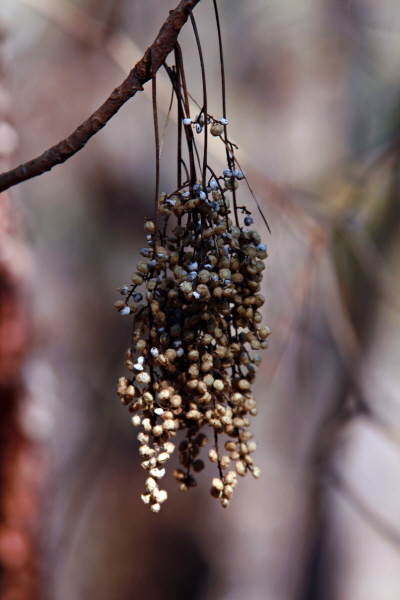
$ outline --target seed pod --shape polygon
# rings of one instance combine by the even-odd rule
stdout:
[[[146,282],[146,288],[150,291],[154,290],[156,288],[157,284],[157,283],[156,279],[152,278]]]
[[[214,381],[214,377],[210,374],[208,374],[203,377],[203,381],[205,384],[205,385],[209,387],[212,386],[212,385]]]
[[[269,336],[271,332],[268,326],[262,326],[259,331],[259,334],[260,338],[265,339]]]
[[[169,459],[169,455],[167,452],[163,452],[157,457],[157,461],[159,464],[163,464],[164,463]]]
[[[182,292],[187,293],[191,291],[192,289],[192,283],[188,281],[185,281],[180,284],[180,288]]]
[[[215,379],[213,383],[213,387],[218,391],[222,391],[223,390],[225,386],[223,381],[219,379]]]
[[[237,385],[238,385],[238,387],[241,391],[245,391],[250,389],[250,385],[248,381],[245,379],[240,379]]]
[[[152,432],[153,434],[156,438],[161,436],[164,430],[162,426],[161,425],[157,425],[153,427]]]
[[[215,123],[211,126],[210,131],[210,133],[214,136],[221,136],[224,131],[224,126],[220,123]]]
[[[200,283],[205,284],[210,280],[210,272],[204,269],[198,272],[198,280]]]
[[[149,374],[145,372],[140,372],[136,377],[137,382],[139,383],[143,383],[145,384],[150,383],[151,379]]]
[[[219,271],[219,278],[223,281],[227,279],[229,279],[230,280],[232,276],[231,270],[227,268],[221,268]]]
[[[204,466],[204,462],[200,459],[197,459],[197,460],[193,462],[193,469],[195,472],[199,472],[203,470],[205,465]]]
[[[147,274],[149,270],[148,267],[147,263],[143,262],[145,261],[140,261],[137,265],[137,269],[140,273],[145,274]]]
[[[125,394],[128,384],[128,379],[127,381],[126,377],[120,377],[118,383],[118,395],[122,396],[123,395]]]
[[[143,277],[141,273],[134,273],[132,276],[132,282],[136,285],[141,285],[143,282]]]
[[[244,477],[246,474],[246,468],[245,463],[241,461],[237,461],[235,465],[236,472],[241,476]]]
[[[199,381],[197,387],[198,391],[202,394],[205,394],[203,393],[207,392],[207,386],[205,382],[203,381]]]
[[[220,460],[220,465],[222,470],[224,470],[228,468],[230,464],[230,459],[227,455],[223,455]]]
[[[177,395],[173,395],[171,399],[170,398],[170,403],[173,408],[177,408],[181,406],[182,402],[182,400],[181,396]]]
[[[255,300],[254,304],[257,308],[263,306],[263,305],[265,302],[265,297],[260,294],[259,294],[255,296]]]
[[[155,226],[153,222],[151,221],[146,221],[144,225],[144,229],[149,233],[151,234],[155,232]]]
[[[170,348],[166,350],[165,353],[166,358],[170,361],[174,361],[176,358],[177,354],[175,349],[171,348]]]
[[[212,488],[219,491],[220,492],[222,492],[224,488],[224,485],[222,481],[218,478],[213,478],[212,483]]]
[[[210,461],[214,463],[218,461],[218,455],[217,451],[213,448],[211,448],[208,453],[208,454]]]

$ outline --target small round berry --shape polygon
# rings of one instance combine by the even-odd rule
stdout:
[[[214,463],[218,461],[218,455],[217,451],[213,448],[211,448],[208,453],[209,459],[210,461]]]
[[[215,123],[211,126],[210,131],[210,132],[213,136],[218,137],[216,136],[221,136],[224,131],[224,128],[222,124],[220,123]]]
[[[144,229],[149,233],[154,233],[155,229],[155,226],[153,222],[151,221],[146,221],[144,225]]]

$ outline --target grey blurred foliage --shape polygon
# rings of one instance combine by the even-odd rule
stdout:
[[[146,597],[152,600],[397,600],[400,594],[400,538],[399,250],[400,3],[390,0],[224,0],[220,4],[226,58],[228,106],[232,140],[240,145],[239,157],[273,231],[270,237],[259,217],[256,221],[270,252],[264,279],[265,321],[272,329],[270,348],[264,353],[256,391],[262,408],[254,424],[263,479],[243,482],[226,512],[214,504],[208,493],[210,471],[203,474],[203,485],[183,496],[168,482],[169,502],[159,515],[149,514],[139,497],[143,473],[137,458],[135,434],[115,392],[130,331],[113,309],[117,287],[129,281],[144,237],[143,218],[152,214],[155,160],[150,95],[139,94],[76,156],[53,171],[14,189],[11,194],[22,207],[35,270],[31,301],[36,339],[23,373],[30,398],[23,419],[26,432],[46,450],[48,462],[40,521],[44,599],[126,600]],[[36,155],[69,133],[97,107],[151,43],[172,5],[164,0],[0,0],[0,17],[8,34],[6,84],[12,99],[8,114],[20,137],[15,165]],[[220,112],[220,87],[217,39],[211,1],[205,0],[195,9],[209,80],[211,113]],[[180,37],[192,95],[201,94],[200,72],[191,29],[187,24]],[[162,159],[162,190],[174,188],[175,139],[171,122]],[[168,103],[162,95],[159,114],[163,126]],[[253,200],[245,193],[245,200],[257,216]]]

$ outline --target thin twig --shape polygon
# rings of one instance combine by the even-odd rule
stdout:
[[[223,52],[222,39],[217,1],[213,0],[214,9],[215,13],[218,36],[219,49],[220,59],[221,83],[222,91],[222,104],[223,118],[226,119],[226,95],[225,76],[224,61]],[[226,126],[224,127],[225,135],[225,141],[227,141],[226,136]]]
[[[157,101],[156,73],[155,66],[154,48],[151,49],[152,69],[152,103],[153,113],[154,129],[155,139],[156,161],[156,171],[155,194],[155,230],[157,236],[158,199],[159,197],[160,171],[160,151],[159,128],[158,124]],[[154,259],[156,252],[156,244],[154,244],[153,257]]]
[[[168,110],[161,140],[160,145],[160,149],[159,153],[160,159],[161,159],[163,147],[168,126],[171,115],[172,106],[173,106],[174,93],[174,89],[172,87],[170,103]]]
[[[244,178],[248,187],[249,190],[255,202],[259,212],[269,233],[271,234],[272,233],[268,223],[264,215],[258,200],[252,189],[248,180],[248,179],[245,174],[244,174]],[[239,162],[235,155],[235,160],[240,170],[244,173],[244,172]]]
[[[207,96],[206,79],[204,62],[200,39],[195,19],[192,13],[191,9],[189,9],[189,13],[198,49],[199,56],[201,69],[202,78],[203,96],[203,107],[202,109],[204,121],[204,152],[203,156],[202,179],[203,189],[207,188],[206,187],[207,159],[208,131],[208,117]]]
[[[188,12],[198,4],[199,0],[181,0],[176,9],[172,11],[162,27],[155,41],[120,86],[116,88],[105,102],[67,138],[47,150],[38,157],[27,162],[10,171],[0,174],[0,192],[29,179],[51,170],[55,165],[63,163],[85,146],[89,139],[105,126],[108,121],[114,116],[123,105],[139,91],[143,90],[142,86],[152,78],[153,72],[157,72],[175,46],[180,31],[188,17]],[[153,62],[150,55],[154,57]]]
[[[167,73],[174,88],[178,103],[181,103],[181,112],[186,112],[186,117],[190,116],[185,75],[181,50],[178,41],[175,46],[176,71],[175,72],[165,64],[165,68]],[[193,143],[194,141],[192,128],[186,125],[184,128],[187,144],[189,156],[190,178],[189,184],[192,186],[196,183],[196,173],[193,150]],[[180,77],[181,81],[177,78]],[[183,91],[183,98],[182,95],[182,89]]]

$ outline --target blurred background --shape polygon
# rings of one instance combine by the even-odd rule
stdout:
[[[253,427],[259,446],[256,457],[263,478],[241,481],[226,511],[209,494],[211,467],[201,474],[199,486],[182,496],[172,478],[165,482],[170,497],[158,515],[149,512],[140,499],[145,475],[138,459],[136,433],[116,394],[116,379],[125,374],[124,357],[131,326],[113,309],[117,287],[129,282],[144,240],[143,219],[152,215],[155,167],[150,91],[137,94],[80,153],[61,166],[0,196],[0,591],[2,600],[137,600],[397,600],[400,595],[400,387],[399,351],[400,219],[400,4],[394,0],[219,0],[225,52],[230,139],[239,145],[238,156],[272,229],[269,236],[249,193],[240,188],[269,252],[264,280],[264,322],[273,330],[255,388],[260,410]],[[151,44],[174,3],[161,0],[0,0],[0,164],[3,171],[35,156],[68,135],[99,106]],[[210,114],[221,116],[218,44],[211,0],[204,0],[194,9],[206,60]],[[189,88],[195,97],[201,98],[200,70],[192,29],[188,23],[180,35]],[[172,117],[162,157],[161,190],[175,190],[175,135]],[[164,126],[171,91],[162,72],[158,77],[160,125]],[[216,145],[211,160],[219,172],[223,156]]]

